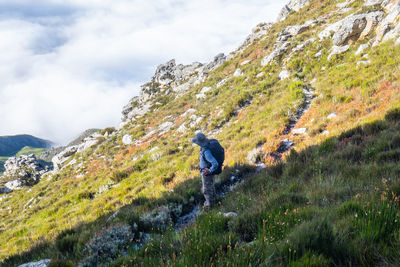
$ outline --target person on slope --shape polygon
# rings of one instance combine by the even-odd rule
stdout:
[[[202,192],[204,196],[205,200],[203,208],[208,208],[212,206],[215,202],[216,198],[216,194],[214,184],[214,177],[222,172],[222,168],[223,162],[225,157],[223,148],[217,140],[213,139],[209,139],[202,133],[198,133],[193,137],[192,142],[200,146],[200,173],[202,177]]]

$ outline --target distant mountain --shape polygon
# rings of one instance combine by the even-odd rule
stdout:
[[[17,135],[13,136],[0,136],[0,156],[3,157],[9,157],[14,155],[19,152],[22,148],[26,147],[37,148],[51,148],[53,144],[51,141],[46,140],[42,139],[29,135]]]

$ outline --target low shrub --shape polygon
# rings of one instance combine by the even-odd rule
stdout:
[[[378,204],[372,205],[366,208],[364,212],[360,214],[357,214],[357,218],[355,222],[356,227],[359,229],[361,237],[366,240],[370,242],[378,242],[380,241],[389,242],[394,234],[400,227],[400,220],[397,209],[387,202],[385,201]]]
[[[66,230],[59,234],[59,235],[56,240],[55,245],[56,243],[56,247],[63,255],[67,255],[73,253],[77,245],[79,237],[75,230],[69,229],[71,230]]]
[[[131,231],[129,226],[125,225],[120,225],[106,230],[91,240],[86,246],[83,252],[86,257],[80,262],[79,266],[82,267],[98,266],[107,265],[114,260],[123,255],[127,252],[127,247],[135,241],[135,234]]]
[[[400,108],[394,108],[396,109],[392,109],[386,113],[385,118],[385,120],[392,122],[399,122],[400,120]]]
[[[336,241],[332,226],[326,219],[322,219],[318,218],[311,221],[305,222],[297,227],[290,233],[288,237],[288,241],[283,247],[282,252],[285,253],[291,257],[291,251],[296,251],[295,257],[301,257],[308,252],[313,252],[318,254],[322,254],[329,258],[334,254]]]
[[[66,260],[54,259],[46,266],[49,267],[72,267],[74,266],[72,262],[73,261]]]

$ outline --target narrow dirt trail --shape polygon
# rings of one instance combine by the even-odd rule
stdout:
[[[305,87],[303,90],[303,97],[304,101],[303,102],[297,110],[296,115],[292,118],[289,121],[282,135],[282,138],[290,135],[295,126],[298,122],[309,109],[314,98],[314,95],[315,91],[309,87]],[[281,161],[282,159],[282,155],[290,150],[295,144],[296,143],[288,138],[284,138],[286,139],[281,140],[281,143],[278,149],[270,154],[274,159],[276,161]]]

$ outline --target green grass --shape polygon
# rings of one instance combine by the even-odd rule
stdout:
[[[34,148],[27,146],[23,148],[16,154],[16,156],[25,155],[34,154],[36,155],[42,153],[48,149],[38,148]]]
[[[333,1],[316,1],[301,13],[294,13],[286,20],[273,25],[266,39],[258,41],[211,73],[205,82],[195,86],[181,97],[159,93],[154,101],[162,104],[138,120],[125,126],[122,131],[105,139],[98,146],[71,157],[76,163],[64,168],[60,173],[42,180],[28,192],[16,191],[0,203],[0,260],[10,257],[7,262],[10,266],[47,256],[58,261],[68,260],[74,264],[82,260],[85,246],[106,228],[126,224],[152,234],[152,241],[137,252],[130,248],[129,256],[117,259],[115,265],[186,265],[246,266],[250,265],[305,266],[347,265],[368,266],[396,262],[399,258],[398,251],[400,235],[397,222],[398,204],[391,193],[399,197],[400,171],[398,165],[400,144],[399,127],[400,75],[394,59],[400,57],[400,49],[391,43],[383,44],[368,51],[371,64],[357,68],[354,63],[362,59],[354,54],[358,44],[354,44],[349,52],[327,61],[331,41],[312,44],[287,64],[292,73],[291,79],[281,81],[277,78],[283,62],[263,67],[259,64],[262,58],[270,52],[280,31],[288,25],[298,24],[332,11],[335,5]],[[167,223],[160,227],[154,227],[144,220],[145,214],[151,214],[167,206],[186,214],[194,205],[202,202],[201,181],[198,172],[198,149],[189,142],[197,129],[213,132],[226,149],[226,167],[220,179],[224,180],[236,175],[248,177],[245,183],[224,199],[216,208],[201,216],[195,225],[181,232],[172,231]],[[283,136],[283,131],[291,116],[303,102],[302,89],[315,78],[316,95],[310,108],[297,124],[296,128],[307,128],[307,135]],[[263,160],[269,165],[265,172],[254,174],[246,159],[247,153],[261,144],[266,154]],[[283,156],[284,161],[277,165],[267,155],[279,147],[281,140],[288,137],[296,143],[295,149]],[[317,26],[291,40],[296,44],[315,36],[324,26]],[[167,120],[175,123],[172,131],[160,136],[150,132]],[[231,77],[221,88],[216,88],[216,83],[232,75],[238,66],[244,72],[244,77]],[[139,146],[124,146],[121,140],[124,134],[131,134],[134,140],[141,140]],[[205,86],[213,87],[205,100],[197,100],[195,96]],[[228,220],[218,213],[236,211],[239,216]],[[190,127],[192,114],[202,118],[195,127]],[[189,129],[181,134],[175,130],[184,122]],[[120,213],[114,220],[107,222],[108,217],[119,209]],[[351,5],[354,10],[360,8],[361,0]],[[251,58],[250,64],[240,66],[239,62]],[[312,56],[321,50],[322,58],[316,59]],[[194,113],[182,116],[190,108],[194,108]],[[326,119],[334,111],[338,118]],[[176,218],[175,212],[170,216],[173,224]],[[266,73],[262,78],[255,77],[262,72]],[[33,198],[29,208],[23,208]],[[386,188],[381,178],[387,179]],[[158,90],[154,83],[151,90]],[[331,18],[339,19],[342,15]]]

